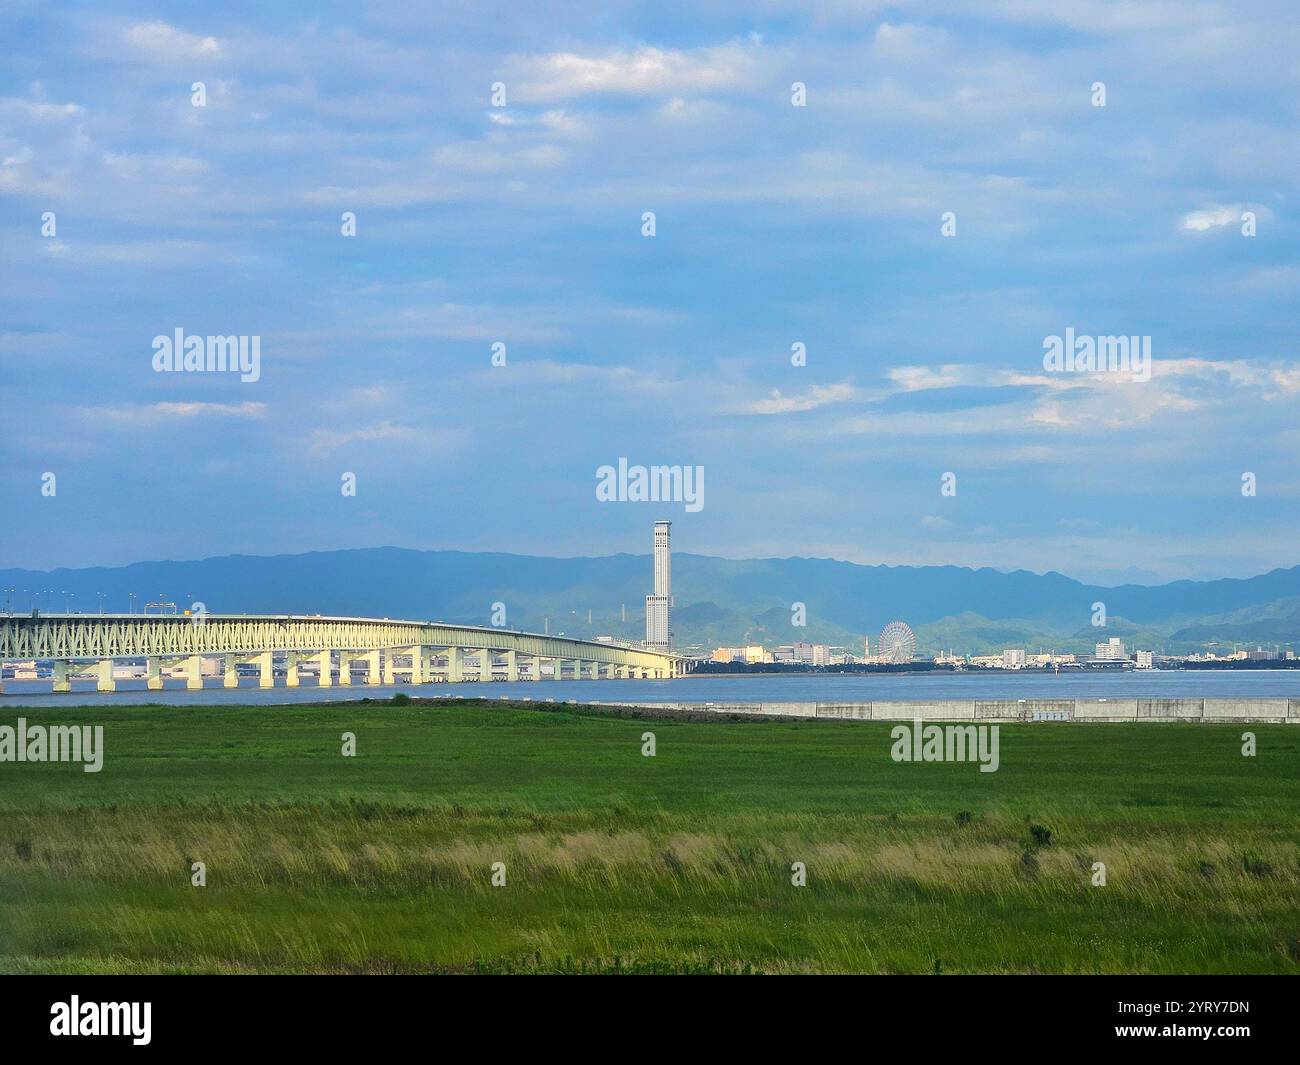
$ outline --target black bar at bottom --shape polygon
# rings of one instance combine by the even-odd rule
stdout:
[[[8,977],[0,981],[0,1050],[98,1052],[113,1044],[131,1052],[270,1049],[341,1052],[395,1048],[396,1040],[419,1040],[427,1047],[450,1051],[465,1038],[488,1054],[561,1046],[649,1051],[660,1038],[664,1054],[714,1045],[734,1049],[752,1041],[785,1036],[814,1050],[830,1038],[850,1038],[863,1049],[899,1039],[919,1051],[948,1047],[967,1050],[1048,1038],[1071,1049],[1162,1044],[1184,1053],[1196,1044],[1218,1053],[1232,1049],[1258,1050],[1291,1045],[1296,1035],[1294,984],[1271,977],[833,977],[691,978],[688,985],[598,977],[557,978],[517,977],[54,977]]]

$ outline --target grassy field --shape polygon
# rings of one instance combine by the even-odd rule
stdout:
[[[391,971],[1132,972],[1295,973],[1300,967],[1300,728],[1280,726],[1042,724],[1002,726],[1000,771],[981,774],[973,764],[893,763],[888,724],[694,721],[610,717],[587,710],[448,703],[400,706],[378,703],[322,706],[7,709],[0,724],[96,723],[105,726],[105,768],[95,775],[69,764],[0,764],[0,969],[11,972]],[[1241,756],[1241,732],[1257,734],[1258,756]],[[191,887],[191,862],[206,863],[207,886]],[[791,886],[791,863],[806,863],[807,887]],[[342,733],[356,733],[357,757],[341,756]],[[641,755],[644,731],[656,733],[657,756]],[[505,863],[506,886],[491,886],[492,863]],[[1107,885],[1092,886],[1093,862],[1106,864]]]

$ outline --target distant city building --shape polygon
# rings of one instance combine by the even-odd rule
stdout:
[[[1007,649],[1003,651],[1003,668],[1008,669],[1020,669],[1026,667],[1026,653],[1024,649]]]
[[[742,647],[719,647],[714,650],[711,658],[713,662],[728,663],[739,663],[752,664],[774,661],[773,654],[767,651],[760,645],[749,645]]]
[[[821,666],[829,664],[831,657],[831,648],[826,645],[805,643],[796,643],[779,647],[772,653],[772,661],[778,663],[799,664]]]
[[[1112,637],[1105,643],[1097,643],[1095,649],[1095,658],[1099,660],[1113,661],[1126,659],[1127,655],[1125,647],[1120,637]]]
[[[670,521],[657,521],[654,526],[653,545],[654,592],[646,597],[646,643],[653,647],[666,649],[671,646],[670,610],[671,604],[670,547]]]
[[[1154,667],[1154,653],[1150,651],[1137,650],[1135,654],[1137,668],[1142,669],[1150,669]]]

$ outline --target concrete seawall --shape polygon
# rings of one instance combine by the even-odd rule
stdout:
[[[659,707],[677,710],[812,719],[911,721],[1031,722],[1036,721],[1126,722],[1143,721],[1225,723],[1252,722],[1300,724],[1300,699],[1126,699],[955,700],[840,702],[619,703],[614,705]]]

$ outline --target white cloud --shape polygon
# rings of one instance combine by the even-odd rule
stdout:
[[[944,31],[908,23],[896,24],[884,22],[877,28],[873,41],[873,51],[882,56],[899,59],[913,59],[933,54],[945,48],[948,43],[948,36]]]
[[[388,419],[374,424],[347,429],[314,429],[309,438],[310,451],[318,455],[332,453],[345,446],[380,444],[397,444],[406,450],[415,449],[423,452],[447,450],[461,440],[462,434],[457,430],[425,428],[399,424]]]
[[[126,42],[134,48],[157,59],[165,61],[220,58],[224,53],[223,43],[213,36],[200,36],[182,31],[162,21],[156,20],[136,24],[128,28],[123,35]]]
[[[1145,30],[1171,30],[1213,24],[1217,16],[1221,18],[1224,12],[1219,6],[1192,2],[1188,0],[1059,0],[1046,4],[1039,0],[997,0],[988,6],[988,13],[995,17],[1003,17],[1012,22],[1035,23],[1057,23],[1085,32],[1122,34]]]
[[[1300,366],[1279,362],[1265,363],[1249,360],[1212,360],[1200,358],[1186,358],[1153,361],[1153,374],[1195,378],[1214,384],[1217,389],[1229,386],[1240,389],[1254,389],[1262,391],[1265,398],[1271,398],[1270,393],[1279,392],[1290,394],[1300,392]]]
[[[815,386],[800,394],[785,395],[778,389],[773,390],[768,398],[750,402],[731,409],[730,413],[769,415],[802,412],[816,409],[827,405],[852,399],[855,393],[854,388],[846,382],[832,385]]]
[[[1240,205],[1215,206],[1186,213],[1180,220],[1180,230],[1199,233],[1234,225],[1240,222],[1244,207]]]
[[[645,46],[632,50],[621,49],[594,55],[580,55],[572,52],[554,53],[523,59],[520,64],[523,80],[519,93],[524,99],[553,100],[591,94],[664,95],[709,91],[740,86],[752,80],[757,64],[757,48],[734,43],[725,45],[686,51]]]
[[[62,119],[79,117],[85,115],[85,108],[76,103],[64,103],[60,104],[12,97],[0,98],[0,118],[21,119],[37,123],[48,123]]]
[[[243,402],[238,404],[206,402],[160,402],[153,405],[152,409],[162,415],[185,417],[192,417],[206,415],[216,415],[234,417],[262,417],[266,411],[266,404],[257,402]]]
[[[256,256],[236,251],[221,245],[201,241],[181,240],[144,241],[115,243],[46,239],[39,245],[44,254],[64,265],[78,267],[98,267],[106,264],[139,266],[153,268],[220,264],[248,266],[257,262]]]
[[[970,385],[990,385],[1001,372],[992,368],[970,365],[947,364],[936,367],[911,365],[892,368],[887,372],[887,378],[905,392]]]
[[[509,375],[504,375],[496,368],[484,369],[482,378],[485,382],[513,390],[522,386],[583,385],[596,389],[604,396],[619,394],[638,396],[679,391],[682,385],[660,373],[650,374],[622,365],[602,366],[589,363],[563,362],[545,358],[537,359],[529,358],[510,363]]]
[[[264,403],[248,401],[237,403],[203,402],[197,401],[164,401],[151,404],[98,406],[80,408],[80,413],[90,421],[126,422],[133,426],[152,425],[171,420],[204,417],[263,418],[267,409]]]

